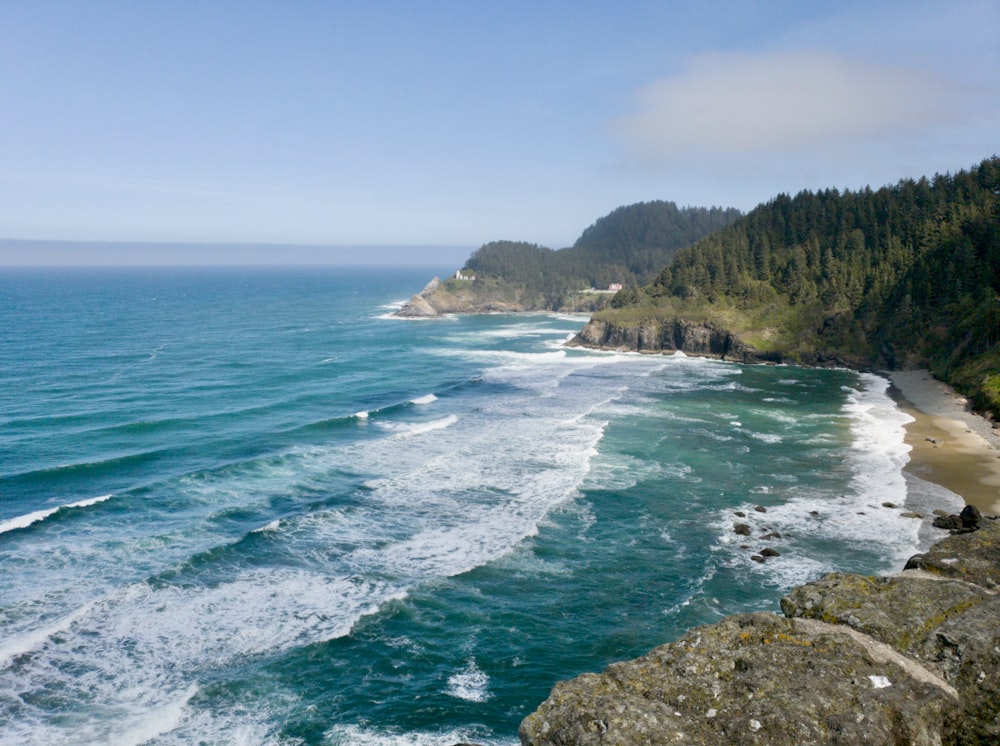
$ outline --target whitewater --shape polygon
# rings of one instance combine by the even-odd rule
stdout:
[[[466,316],[414,321],[393,318],[390,312],[440,268],[325,270],[21,270],[0,272],[0,695],[0,744],[390,744],[517,743],[516,727],[557,681],[642,653],[692,627],[741,610],[773,610],[789,587],[833,570],[873,573],[891,570],[939,535],[904,511],[960,505],[956,496],[902,475],[906,415],[895,409],[883,378],[849,371],[739,365],[680,355],[665,357],[564,348],[586,317],[553,314]],[[765,545],[779,552],[764,563],[752,558]]]

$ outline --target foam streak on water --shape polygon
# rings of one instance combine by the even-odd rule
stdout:
[[[88,507],[109,499],[112,495],[104,495],[95,498],[87,499],[51,508],[40,510],[21,516],[0,522],[0,534],[17,529],[25,528],[34,523],[41,521],[62,510]]]

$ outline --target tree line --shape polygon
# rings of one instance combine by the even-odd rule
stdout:
[[[792,197],[783,193],[733,223],[677,252],[670,263],[648,285],[621,292],[611,304],[618,309],[660,309],[668,313],[723,308],[761,324],[772,323],[797,336],[793,344],[848,352],[873,364],[894,367],[928,365],[939,375],[978,397],[976,404],[1000,412],[1000,158],[992,157],[971,169],[914,180],[910,178],[880,189],[803,191]]]
[[[463,270],[484,280],[498,281],[516,290],[538,308],[559,308],[566,304],[566,297],[585,288],[606,288],[613,283],[634,286],[649,282],[671,258],[677,250],[731,223],[743,214],[734,208],[679,207],[670,201],[651,201],[620,207],[598,220],[584,231],[572,247],[554,250],[531,243],[514,241],[496,241],[485,244],[471,255]]]

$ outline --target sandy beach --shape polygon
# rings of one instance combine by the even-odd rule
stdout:
[[[892,384],[890,391],[897,400],[901,409],[915,419],[906,426],[906,441],[912,448],[906,470],[921,479],[941,485],[962,497],[967,504],[974,505],[985,515],[1000,515],[1000,429],[994,428],[990,421],[969,411],[965,398],[924,370],[887,372]]]

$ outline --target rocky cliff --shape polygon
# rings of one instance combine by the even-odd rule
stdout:
[[[648,321],[629,326],[618,326],[602,320],[592,319],[577,336],[569,342],[568,346],[585,346],[603,349],[623,349],[644,352],[662,352],[681,351],[687,353],[712,356],[746,363],[777,361],[777,358],[761,353],[739,339],[736,335],[709,322],[700,324],[678,319],[667,321]]]
[[[868,366],[861,360],[848,358],[838,353],[804,352],[798,351],[794,354],[777,350],[761,350],[749,343],[739,335],[711,321],[695,322],[681,318],[665,319],[651,319],[630,324],[619,324],[593,317],[587,324],[567,345],[600,349],[621,350],[656,353],[682,352],[689,354],[714,357],[739,363],[790,363],[803,365],[849,367],[865,370]]]
[[[515,289],[503,286],[502,283],[464,280],[450,280],[442,281],[436,276],[425,286],[421,292],[411,297],[394,315],[404,318],[431,318],[447,314],[464,313],[505,313],[535,310],[534,305],[526,302]]]
[[[519,733],[525,746],[700,744],[1000,744],[1000,520],[965,521],[968,527],[910,560],[902,573],[887,578],[834,573],[794,590],[780,602],[784,616],[768,613],[736,615],[716,624],[700,627],[636,660],[613,664],[601,674],[587,674],[557,685],[542,706],[523,721]]]

